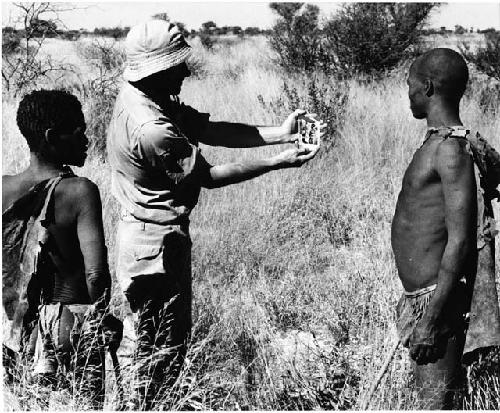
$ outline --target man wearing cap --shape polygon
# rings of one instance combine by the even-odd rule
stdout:
[[[216,188],[248,180],[273,170],[300,166],[315,156],[318,149],[292,148],[270,158],[212,166],[203,157],[198,146],[199,142],[213,146],[248,147],[295,142],[297,130],[297,118],[306,112],[297,110],[279,127],[258,127],[235,123],[209,121],[209,114],[201,113],[179,101],[178,96],[184,78],[191,75],[185,63],[191,49],[175,25],[163,20],[151,20],[131,28],[126,40],[127,61],[124,77],[127,82],[118,95],[108,132],[108,155],[112,170],[112,191],[122,208],[117,237],[117,254],[116,275],[133,311],[137,316],[137,344],[135,363],[138,378],[133,380],[134,408],[149,409],[162,397],[162,389],[168,390],[178,375],[191,325],[191,242],[188,230],[190,212],[196,205],[201,187]]]

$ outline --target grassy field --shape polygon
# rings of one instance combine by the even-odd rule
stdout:
[[[193,338],[183,372],[175,387],[159,397],[157,407],[164,409],[294,410],[301,409],[358,409],[392,344],[397,340],[395,328],[395,305],[402,291],[397,275],[390,245],[390,225],[404,169],[423,140],[426,126],[411,117],[406,91],[404,66],[388,74],[383,81],[372,83],[350,81],[346,84],[321,76],[284,75],[276,64],[272,52],[264,38],[250,38],[206,50],[196,43],[194,52],[198,57],[196,75],[186,80],[180,97],[188,104],[211,114],[213,120],[230,120],[264,125],[281,123],[298,102],[306,108],[321,107],[333,126],[327,139],[332,142],[309,164],[298,170],[278,171],[239,185],[210,191],[202,190],[200,201],[192,215],[194,310]],[[412,409],[416,407],[408,354],[400,348],[373,400],[372,409]],[[20,172],[27,165],[28,151],[14,121],[18,99],[4,94],[2,116],[3,174]],[[495,147],[500,148],[500,106],[484,113],[480,103],[483,84],[474,78],[461,107],[464,124],[481,131]],[[104,217],[112,272],[117,205],[110,193],[109,166],[95,153],[78,172],[99,184],[104,207]],[[498,375],[475,385],[461,407],[477,409],[499,408],[500,386]],[[266,156],[279,152],[277,147],[240,150],[202,147],[204,155],[212,164]],[[85,67],[76,54],[76,43],[58,41],[49,49],[69,56],[79,67]],[[129,317],[120,291],[113,291],[113,312]],[[133,340],[129,329],[121,353],[122,364],[127,365]],[[66,399],[53,399],[51,409],[79,409]],[[92,113],[92,100],[84,100],[87,119],[102,119],[104,114]],[[108,406],[112,405],[116,395],[112,374],[109,374]],[[18,389],[7,400],[6,408],[16,409]],[[62,81],[66,87],[75,87],[73,75]],[[36,400],[28,390],[28,405],[36,409]],[[84,79],[93,75],[88,67],[79,76]],[[97,134],[88,138],[98,141],[105,137]]]

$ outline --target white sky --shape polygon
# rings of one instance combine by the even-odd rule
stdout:
[[[256,26],[262,28],[270,28],[274,23],[275,15],[269,8],[269,2],[248,2],[240,1],[224,2],[209,1],[201,2],[197,1],[129,2],[106,1],[97,3],[83,2],[74,2],[83,9],[61,13],[60,18],[68,29],[84,28],[92,30],[96,27],[130,26],[146,19],[155,13],[166,12],[172,20],[185,23],[188,29],[198,29],[202,23],[212,19],[218,26]],[[500,28],[500,1],[493,2],[461,3],[463,2],[444,3],[432,13],[429,23],[430,27],[438,27],[445,26],[452,30],[456,23],[468,28],[471,27],[483,29],[490,27]],[[10,25],[15,17],[15,9],[10,2],[2,1],[2,26]],[[338,4],[329,2],[312,2],[319,5],[323,15],[331,15],[335,10]]]

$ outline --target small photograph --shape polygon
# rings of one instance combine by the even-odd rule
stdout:
[[[321,122],[309,114],[305,114],[305,115],[298,119],[299,136],[298,137],[298,145],[304,147],[305,145],[309,145],[312,147],[320,145],[321,139],[321,132],[322,126]]]
[[[500,2],[408,2],[110,1],[92,2],[2,2],[2,389],[3,411],[359,411],[500,410],[499,208],[500,201]]]

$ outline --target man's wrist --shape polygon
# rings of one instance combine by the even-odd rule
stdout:
[[[283,126],[281,126],[280,129],[280,137],[279,141],[281,144],[292,143],[296,140],[294,134],[290,133],[290,131],[286,128]]]
[[[282,168],[282,161],[278,154],[274,156],[265,160],[267,167],[268,165],[269,170],[277,170]]]
[[[435,324],[440,317],[441,313],[441,311],[440,310],[429,305],[427,309],[422,317],[423,322],[425,322],[428,324]]]

